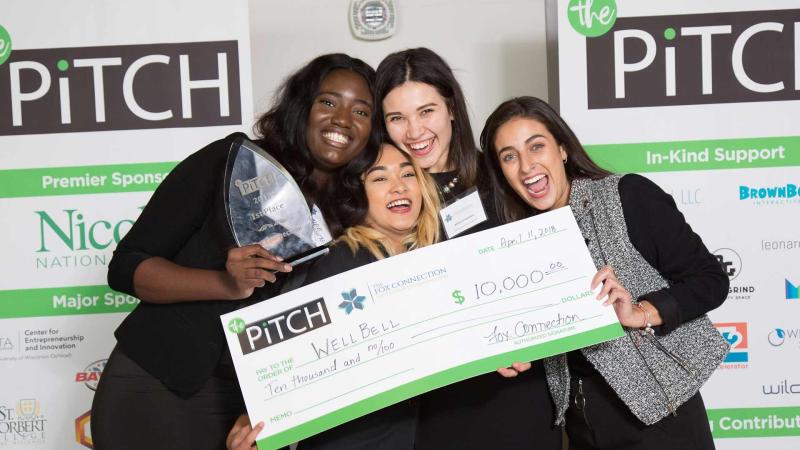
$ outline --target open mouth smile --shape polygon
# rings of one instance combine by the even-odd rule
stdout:
[[[393,213],[403,214],[409,212],[411,209],[411,200],[404,198],[402,199],[398,199],[391,202],[386,205],[387,209],[388,209]]]

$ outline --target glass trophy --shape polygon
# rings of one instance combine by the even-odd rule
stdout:
[[[229,152],[225,174],[225,201],[227,218],[237,245],[242,246],[257,243],[273,254],[282,258],[289,264],[298,264],[329,252],[327,246],[332,240],[330,232],[318,207],[309,205],[295,180],[281,164],[265,151],[247,139],[239,138],[234,141]]]

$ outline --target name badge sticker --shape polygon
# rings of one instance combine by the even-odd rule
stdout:
[[[478,192],[476,188],[472,188],[460,197],[438,212],[448,239],[457,236],[468,229],[487,220],[487,217]]]

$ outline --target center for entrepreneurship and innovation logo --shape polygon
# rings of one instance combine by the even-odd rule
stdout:
[[[348,315],[355,309],[364,310],[364,303],[366,299],[364,296],[358,294],[355,288],[354,288],[349,291],[344,291],[340,293],[344,301],[338,305],[339,308],[344,310]]]
[[[13,351],[15,347],[13,342],[10,337],[4,336],[0,336],[0,351]]]
[[[747,322],[734,322],[732,323],[715,323],[714,325],[726,341],[730,344],[731,348],[728,354],[721,365],[721,368],[746,368],[749,360],[748,347],[748,343]]]
[[[789,300],[800,300],[800,284],[796,284],[789,280],[790,279],[785,279],[785,283],[786,299]]]

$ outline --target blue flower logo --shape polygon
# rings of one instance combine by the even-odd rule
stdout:
[[[339,303],[339,308],[343,309],[348,315],[352,312],[354,308],[362,310],[364,309],[364,305],[365,297],[357,294],[356,289],[352,289],[348,292],[342,292],[341,295],[344,300],[340,305]]]

